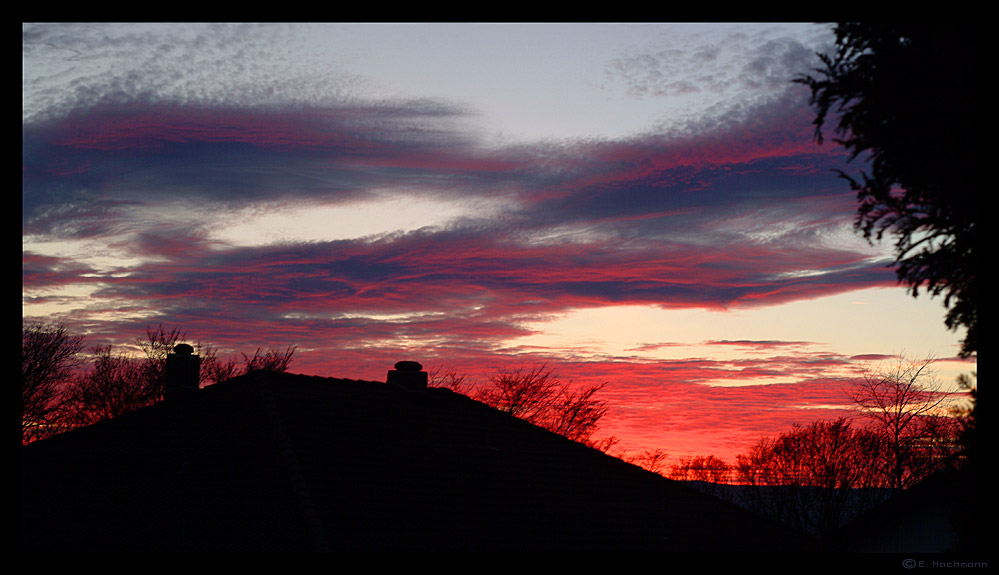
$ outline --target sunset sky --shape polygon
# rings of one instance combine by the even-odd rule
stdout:
[[[60,321],[95,343],[128,344],[159,323],[217,348],[221,357],[297,344],[292,372],[381,381],[394,362],[408,358],[484,381],[500,368],[548,362],[565,380],[579,385],[605,382],[610,412],[597,436],[616,435],[625,454],[656,446],[676,456],[712,453],[729,460],[765,434],[846,412],[845,385],[860,372],[901,353],[918,359],[933,355],[942,381],[977,369],[975,363],[955,359],[963,333],[946,331],[942,300],[910,296],[895,281],[890,243],[870,246],[852,227],[857,198],[833,171],[848,159],[836,144],[814,142],[807,89],[789,80],[818,66],[815,52],[831,49],[831,27],[806,24],[313,24],[283,25],[24,24],[22,43],[22,315]]]

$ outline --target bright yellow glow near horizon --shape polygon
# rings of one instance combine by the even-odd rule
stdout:
[[[878,354],[892,356],[903,354],[912,359],[937,358],[936,369],[945,382],[960,374],[978,370],[975,362],[950,361],[957,355],[962,332],[949,332],[943,324],[944,310],[940,299],[913,298],[901,288],[869,289],[766,307],[746,307],[720,311],[697,309],[664,309],[653,306],[612,306],[574,310],[554,320],[528,325],[539,333],[507,342],[512,346],[559,350],[576,357],[585,355],[653,360],[674,360],[696,358],[723,360],[802,352],[854,356]],[[747,344],[753,342],[785,342],[780,348],[761,348]],[[707,345],[719,341],[743,341],[748,345]]]

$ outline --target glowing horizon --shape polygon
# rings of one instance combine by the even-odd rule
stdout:
[[[376,381],[400,358],[450,368],[482,382],[499,367],[546,361],[573,383],[612,382],[604,391],[611,410],[599,435],[616,435],[627,452],[659,447],[676,456],[714,454],[725,459],[802,418],[830,417],[845,408],[841,387],[870,363],[902,353],[920,359],[934,354],[942,379],[977,370],[976,361],[955,358],[961,334],[945,330],[940,300],[908,295],[894,278],[890,245],[870,245],[853,231],[855,196],[834,172],[847,159],[835,145],[814,142],[806,88],[789,80],[812,69],[833,38],[826,27],[801,24],[675,25],[366,25],[24,24],[22,46],[22,315],[60,321],[95,344],[128,344],[159,323],[217,348],[221,356],[297,344],[293,372]]]

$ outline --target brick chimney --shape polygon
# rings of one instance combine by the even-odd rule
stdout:
[[[386,383],[393,383],[408,391],[425,391],[428,386],[428,376],[427,372],[423,371],[420,363],[413,361],[400,361],[395,364],[395,370],[388,370]]]
[[[174,347],[173,353],[167,355],[166,370],[165,400],[169,400],[191,395],[199,389],[200,356],[194,354],[194,348],[187,344],[179,344]]]

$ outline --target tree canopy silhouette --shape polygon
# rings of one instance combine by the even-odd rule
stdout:
[[[977,353],[977,297],[976,222],[977,175],[976,104],[976,30],[974,24],[944,23],[838,23],[835,27],[835,54],[819,54],[823,67],[795,80],[811,88],[811,104],[816,107],[815,136],[820,143],[826,120],[836,116],[835,140],[850,153],[850,161],[864,155],[869,161],[869,170],[853,176],[840,172],[858,194],[859,205],[855,226],[869,240],[881,240],[886,232],[895,237],[895,266],[899,281],[906,284],[914,297],[922,287],[932,296],[943,294],[948,329],[967,328],[960,355],[966,357]]]

